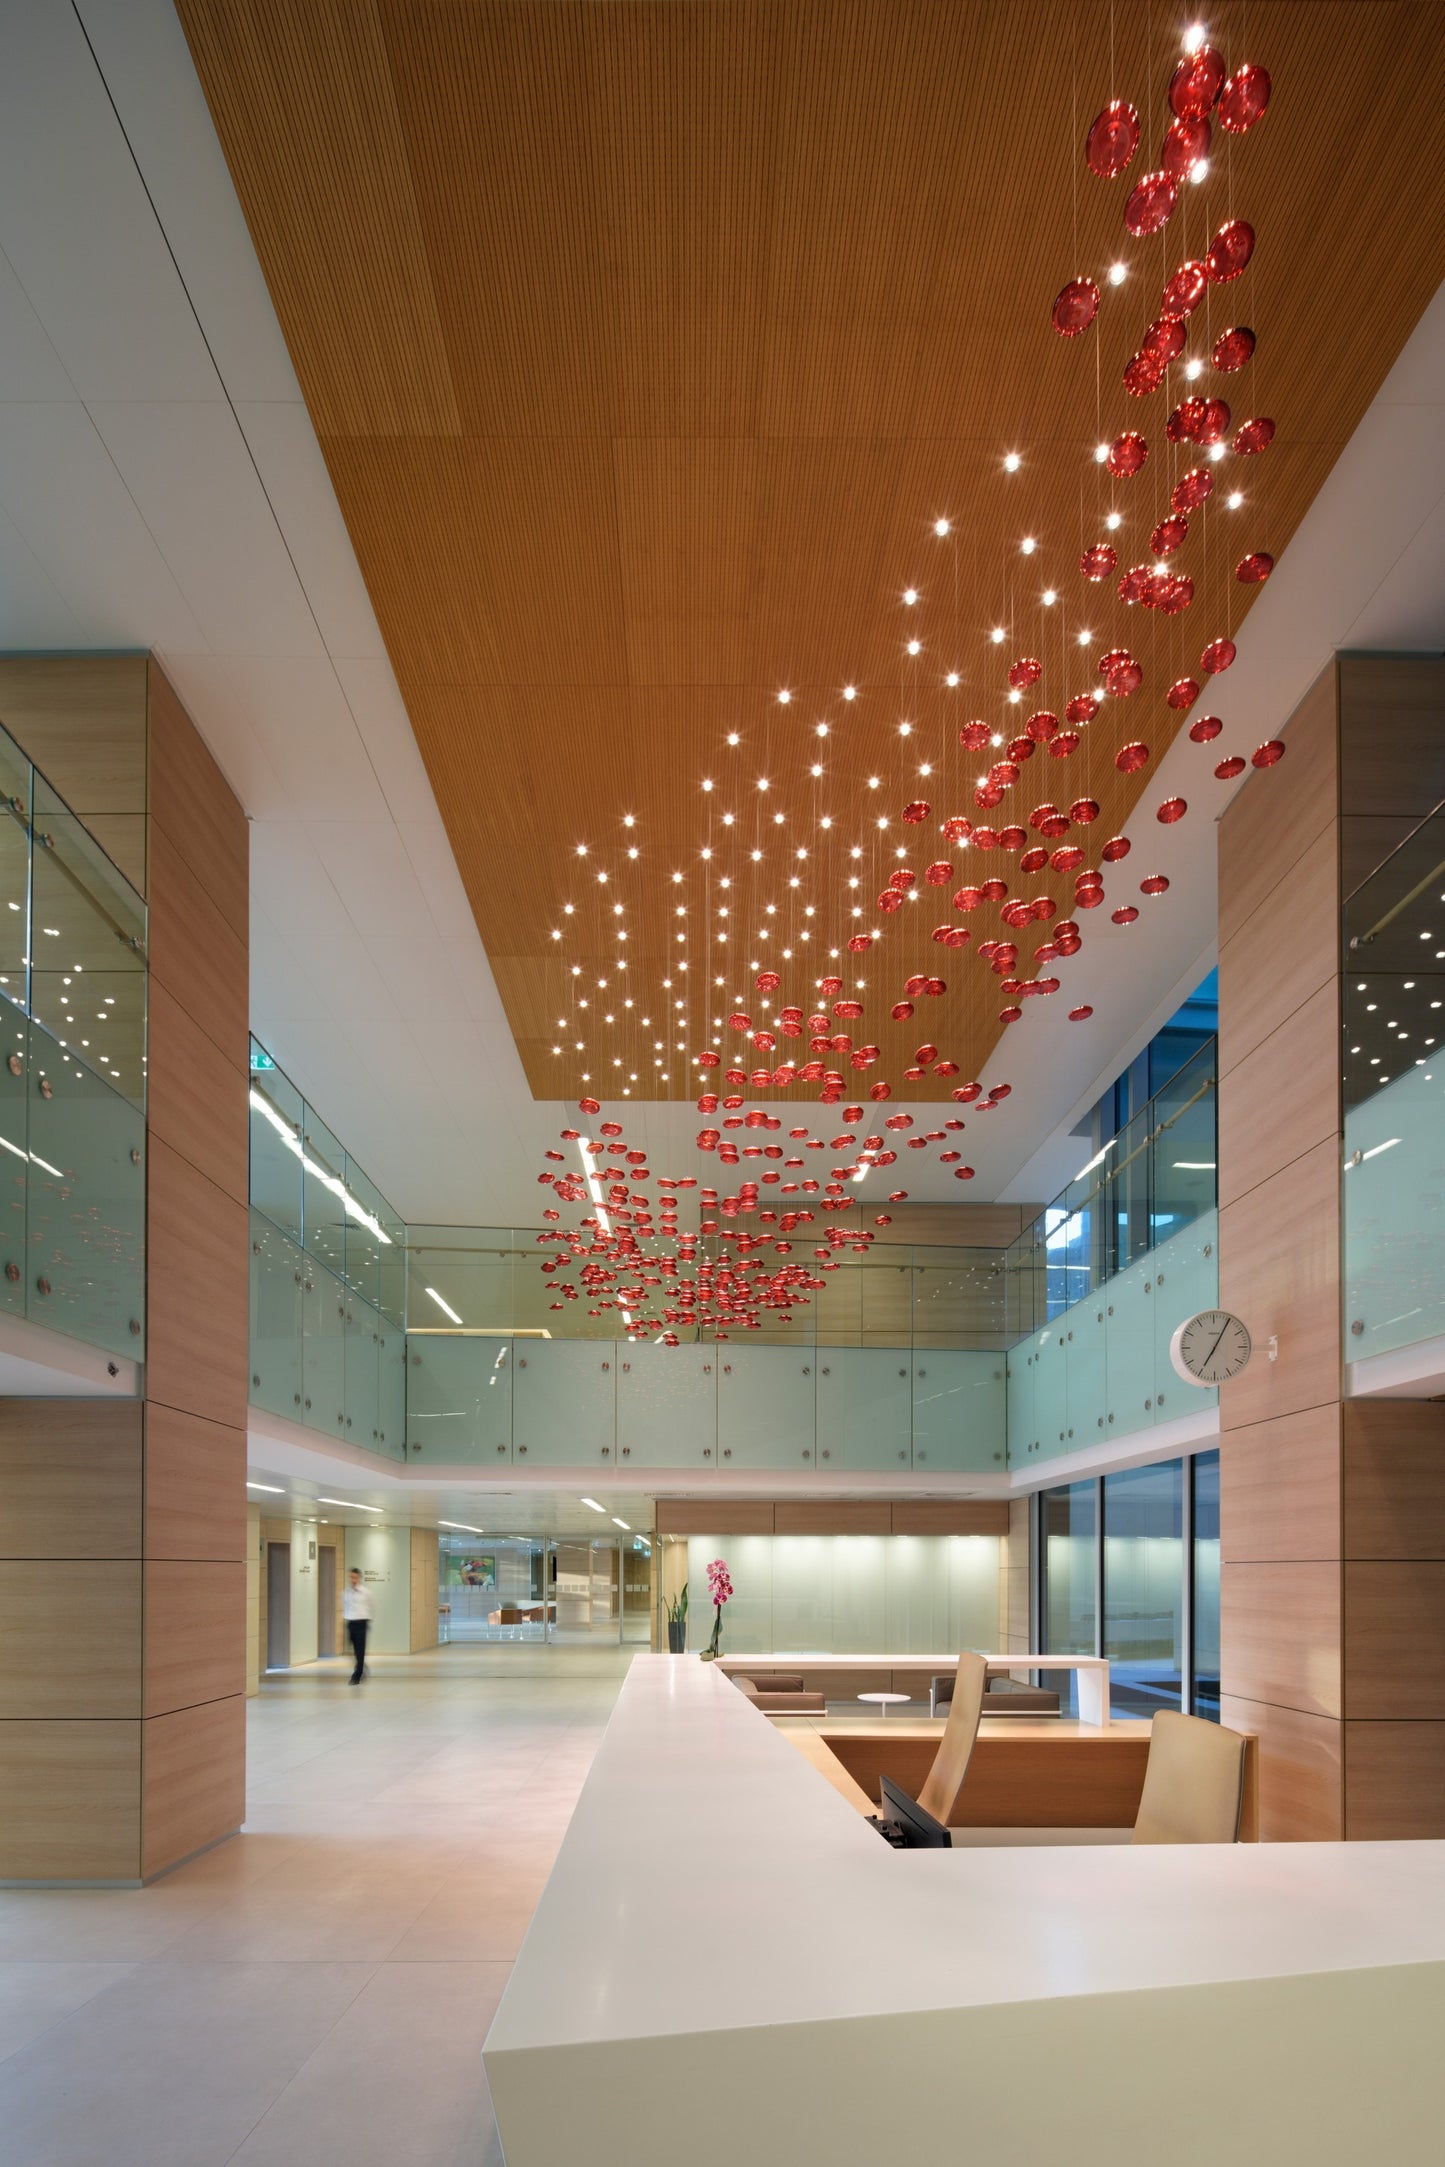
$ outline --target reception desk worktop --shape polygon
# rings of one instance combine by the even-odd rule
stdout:
[[[485,2044],[485,2063],[508,2167],[547,2167],[582,2156],[594,2167],[685,2157],[692,2167],[811,2167],[932,2153],[985,2164],[1069,2158],[1072,2167],[1113,2167],[1121,2156],[1193,2167],[1307,2160],[1345,2167],[1373,2155],[1414,2163],[1437,2157],[1442,2091],[1436,2046],[1445,2012],[1445,1843],[891,1851],[844,1796],[714,1668],[690,1657],[638,1656],[630,1671]]]

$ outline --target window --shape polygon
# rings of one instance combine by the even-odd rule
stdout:
[[[1085,1481],[1044,1493],[1040,1500],[1040,1548],[1042,1583],[1042,1649],[1055,1653],[1090,1654],[1097,1650],[1096,1562],[1097,1556],[1097,1482]],[[1065,1714],[1076,1714],[1074,1672],[1041,1673],[1042,1682],[1061,1693],[1061,1708]]]
[[[1183,1525],[1184,1470],[1182,1460],[1107,1476],[1103,1483],[1104,1569],[1104,1654],[1111,1659],[1111,1701],[1117,1715],[1148,1717],[1161,1708],[1181,1708],[1184,1623]]]
[[[1214,1721],[1220,1721],[1220,1454],[1215,1450],[1197,1455],[1190,1464],[1193,1478],[1193,1713]]]

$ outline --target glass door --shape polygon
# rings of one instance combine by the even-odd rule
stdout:
[[[561,1538],[547,1543],[547,1639],[554,1645],[619,1645],[621,1637],[623,1607],[621,1562],[616,1539]]]

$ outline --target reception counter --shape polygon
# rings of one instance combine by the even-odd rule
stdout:
[[[1120,2155],[1185,2166],[1350,2163],[1375,2154],[1415,2163],[1436,2156],[1442,2095],[1436,2043],[1445,2014],[1445,1843],[1268,1846],[997,1848],[895,1853],[870,1829],[854,1803],[715,1670],[695,1658],[640,1655],[632,1666],[486,2042],[485,2063],[508,2167],[550,2167],[574,2157],[605,2167],[682,2157],[693,2167],[869,2162],[919,2153],[990,2164],[1069,2159],[1073,2167],[1114,2167]]]

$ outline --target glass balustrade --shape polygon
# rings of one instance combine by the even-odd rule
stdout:
[[[0,1194],[0,1307],[130,1361],[144,1357],[146,905],[7,733],[0,731]]]
[[[1343,1269],[1344,1343],[1347,1362],[1399,1350],[1445,1334],[1445,1005],[1445,811],[1436,809],[1345,904]]]

